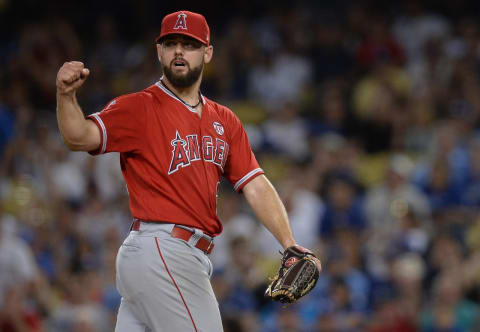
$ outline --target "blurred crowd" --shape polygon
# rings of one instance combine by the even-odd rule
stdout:
[[[315,290],[297,303],[286,307],[272,303],[262,296],[267,282],[280,263],[280,246],[255,218],[241,195],[234,193],[229,183],[223,183],[219,199],[219,214],[224,226],[211,257],[215,269],[212,281],[227,332],[245,331],[286,332],[459,332],[480,331],[480,131],[480,7],[474,1],[428,2],[408,0],[397,3],[345,1],[253,4],[233,1],[231,9],[193,5],[190,9],[204,13],[211,26],[214,60],[206,67],[202,94],[231,108],[242,119],[259,162],[285,202],[296,241],[320,255],[324,268]],[[159,3],[118,1],[85,1],[75,6],[54,0],[40,6],[34,1],[0,1],[1,32],[0,53],[0,331],[112,331],[120,298],[115,288],[115,255],[131,224],[127,194],[116,154],[92,157],[87,154],[69,152],[63,144],[55,121],[55,75],[65,60],[81,60],[90,69],[91,75],[77,95],[86,115],[98,111],[115,96],[143,89],[157,81],[161,74],[153,42],[165,14],[180,9]],[[20,22],[14,18],[21,13],[26,16]]]

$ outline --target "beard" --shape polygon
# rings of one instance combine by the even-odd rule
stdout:
[[[197,82],[202,72],[204,64],[202,60],[202,63],[198,66],[190,69],[190,66],[188,72],[184,75],[177,75],[173,73],[169,66],[163,65],[163,72],[169,81],[174,87],[179,88],[186,88],[192,86],[196,82]]]

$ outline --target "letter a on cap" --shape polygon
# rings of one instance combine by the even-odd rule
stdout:
[[[177,20],[173,28],[173,29],[177,30],[180,29],[187,30],[186,19],[187,15],[185,13],[181,12],[178,16]]]

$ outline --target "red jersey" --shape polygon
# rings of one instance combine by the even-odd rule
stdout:
[[[101,134],[101,143],[98,149],[89,153],[96,154],[111,152],[120,152],[121,169],[129,192],[130,207],[133,217],[147,221],[169,222],[198,228],[211,235],[218,235],[223,228],[216,212],[218,184],[222,175],[232,183],[235,190],[239,191],[250,181],[263,172],[251,150],[247,136],[240,121],[232,111],[227,108],[201,96],[203,107],[200,118],[195,110],[186,105],[161,83],[157,83],[142,91],[118,97],[108,104],[102,111],[89,116],[97,125]]]

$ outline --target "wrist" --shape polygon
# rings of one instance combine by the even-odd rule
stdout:
[[[57,90],[57,97],[66,98],[74,99],[76,95],[75,90],[69,91],[65,91],[58,89]]]
[[[286,249],[293,246],[296,246],[297,244],[294,239],[289,239],[287,240],[286,240],[281,243],[284,249]]]

